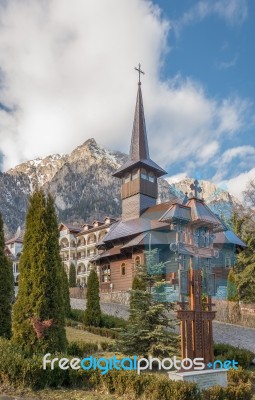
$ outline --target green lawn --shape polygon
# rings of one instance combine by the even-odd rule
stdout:
[[[85,331],[69,327],[66,327],[66,331],[68,342],[78,341],[91,342],[95,343],[104,341],[105,342],[110,342],[113,340],[106,337],[98,335]]]

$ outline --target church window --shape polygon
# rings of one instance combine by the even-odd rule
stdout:
[[[134,180],[138,178],[138,169],[136,169],[132,171],[132,180]]]
[[[103,266],[102,267],[102,271],[101,269],[102,273],[101,278],[102,278],[102,282],[110,282],[110,265],[105,265]]]
[[[130,173],[128,173],[125,175],[124,182],[127,183],[130,181]]]
[[[126,267],[125,263],[122,263],[121,266],[121,275],[124,276],[126,275]]]
[[[151,171],[149,174],[149,181],[151,182],[155,182],[155,176]]]
[[[146,170],[145,169],[141,169],[141,178],[145,180],[148,180],[148,174]]]
[[[135,267],[137,267],[141,265],[141,261],[140,256],[136,256],[135,259]]]

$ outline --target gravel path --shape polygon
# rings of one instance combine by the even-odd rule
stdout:
[[[249,328],[244,327],[236,325],[222,323],[215,321],[213,323],[213,329],[214,339],[216,343],[227,343],[234,346],[248,349],[255,353],[255,329]],[[101,308],[104,313],[116,316],[127,319],[129,314],[129,307],[125,305],[114,303],[101,303]],[[71,304],[72,308],[81,309],[85,309],[86,301],[82,299],[71,299]]]

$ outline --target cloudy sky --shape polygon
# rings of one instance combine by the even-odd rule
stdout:
[[[0,168],[3,172],[25,160],[54,153],[66,153],[93,136],[102,146],[128,152],[132,125],[137,86],[137,76],[133,68],[140,62],[145,71],[142,86],[151,157],[169,172],[170,177],[183,177],[187,176],[214,181],[239,197],[249,179],[255,178],[255,62],[254,49],[255,27],[255,2],[246,0],[156,0],[152,2],[140,0],[0,0]]]

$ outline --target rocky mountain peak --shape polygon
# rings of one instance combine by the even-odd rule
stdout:
[[[18,226],[24,227],[24,222],[27,205],[28,197],[35,188],[40,187],[47,192],[51,192],[54,197],[59,219],[61,221],[72,223],[79,223],[90,222],[95,219],[101,220],[107,215],[115,217],[119,217],[121,213],[120,188],[120,181],[112,176],[113,172],[127,160],[127,155],[117,151],[107,150],[99,145],[92,137],[73,150],[70,155],[53,154],[46,157],[40,157],[23,163],[5,173],[0,173],[0,210],[4,219],[7,233],[14,234]],[[203,191],[203,197],[210,208],[216,213],[227,218],[231,215],[232,209],[237,202],[228,192],[217,187],[214,183],[200,180],[200,184]],[[191,193],[190,185],[195,179],[186,178],[178,182],[173,182],[169,179],[159,179],[159,202],[182,199],[185,192]]]

